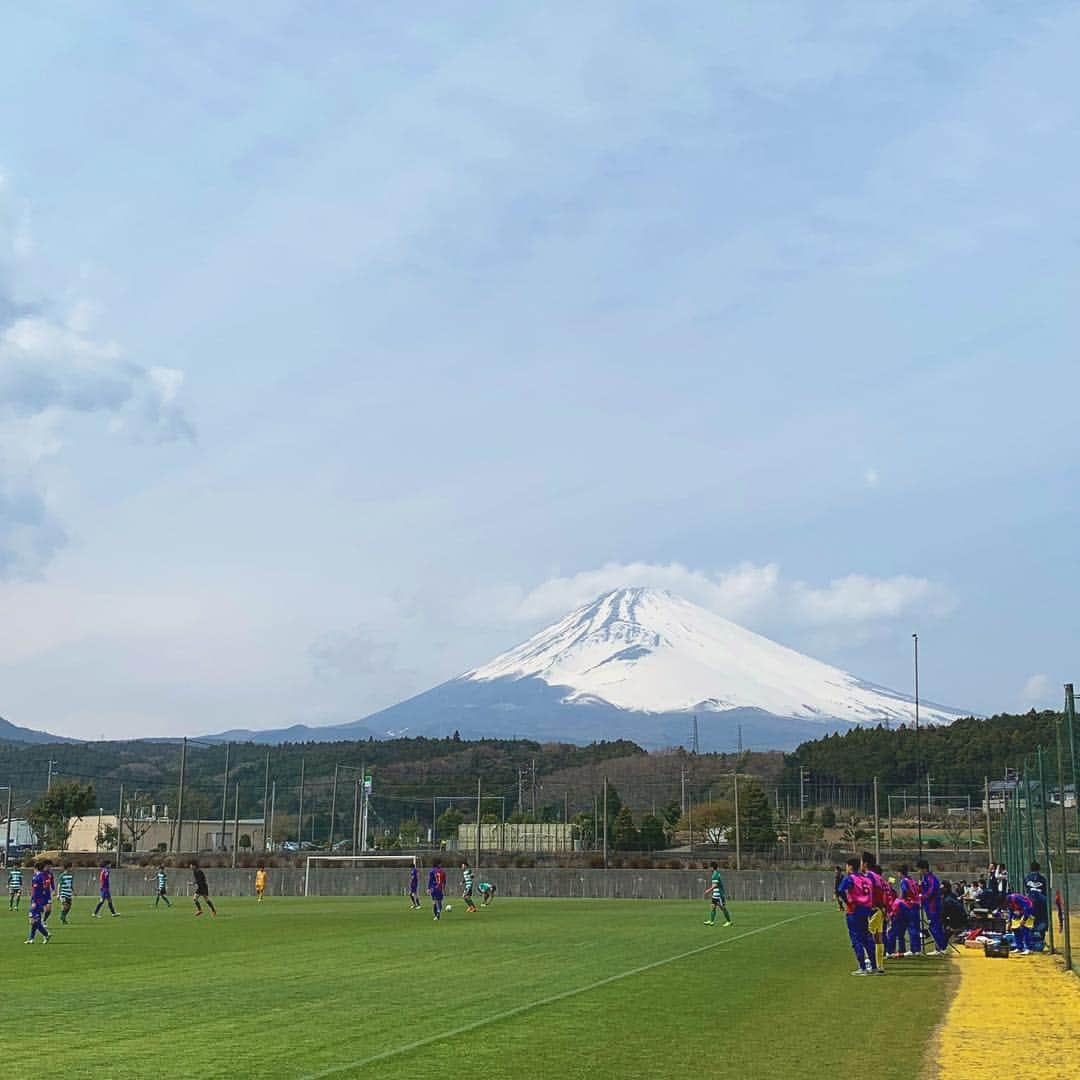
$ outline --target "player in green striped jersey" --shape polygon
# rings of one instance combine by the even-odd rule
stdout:
[[[67,923],[73,900],[74,892],[74,876],[72,870],[72,865],[70,861],[63,864],[63,868],[58,880],[58,893],[61,904],[60,920],[63,925]]]
[[[482,897],[482,906],[489,906],[493,899],[496,892],[496,888],[494,884],[487,882],[479,882],[478,889]]]
[[[710,884],[706,892],[707,896],[711,895],[711,907],[709,917],[706,921],[706,925],[715,925],[717,910],[722,911],[725,919],[724,926],[731,926],[732,920],[726,905],[726,893],[723,880],[717,862],[712,862],[711,866],[712,870]]]
[[[19,904],[22,894],[22,869],[18,867],[11,867],[8,874],[9,900],[9,910],[18,910]]]
[[[164,866],[160,866],[156,871],[156,884],[155,909],[158,905],[159,901],[164,901],[167,907],[171,907],[171,903],[167,895],[168,878]]]
[[[463,887],[462,896],[466,903],[468,912],[472,913],[476,913],[477,909],[473,899],[473,884],[474,882],[473,873],[467,861],[461,862],[461,868],[463,876]]]

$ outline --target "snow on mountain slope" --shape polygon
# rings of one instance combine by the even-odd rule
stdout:
[[[786,648],[683,599],[661,590],[635,588],[615,590],[574,612],[521,645],[462,676],[463,681],[484,682],[537,678],[550,685],[570,689],[562,700],[567,703],[603,702],[624,710],[655,713],[713,711],[754,708],[777,716],[865,723],[906,723],[914,720],[914,704],[907,696],[861,681],[846,672]],[[926,723],[948,723],[965,713],[923,703],[919,719]]]

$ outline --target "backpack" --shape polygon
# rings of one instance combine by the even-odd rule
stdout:
[[[850,904],[854,907],[872,907],[873,899],[873,891],[870,879],[860,874],[853,874],[851,878],[851,885],[848,891],[848,897]]]

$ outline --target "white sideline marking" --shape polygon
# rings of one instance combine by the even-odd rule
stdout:
[[[389,1059],[521,1014],[583,994],[610,984],[751,936],[797,921],[820,914],[819,910],[792,917],[733,936],[722,938],[676,955],[598,980],[584,986],[568,990],[512,1008],[434,1035],[374,1055],[305,1075],[299,1080],[318,1080]]]

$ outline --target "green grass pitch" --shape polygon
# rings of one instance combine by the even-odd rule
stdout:
[[[1,1039],[10,1074],[16,1061],[61,1063],[65,1075],[105,1077],[389,1077],[466,1074],[484,1077],[643,1078],[690,1075],[721,1077],[819,1077],[840,1069],[858,1076],[872,1066],[876,1080],[917,1076],[922,1049],[942,1014],[950,983],[947,960],[900,961],[884,979],[855,978],[843,918],[832,906],[776,903],[732,904],[733,927],[704,927],[707,903],[501,899],[472,916],[459,900],[437,925],[427,906],[413,913],[404,900],[382,898],[220,899],[218,919],[196,918],[189,900],[155,910],[147,897],[117,899],[121,918],[90,919],[93,898],[79,897],[68,927],[54,913],[52,942],[25,946],[26,910],[0,921]]]

